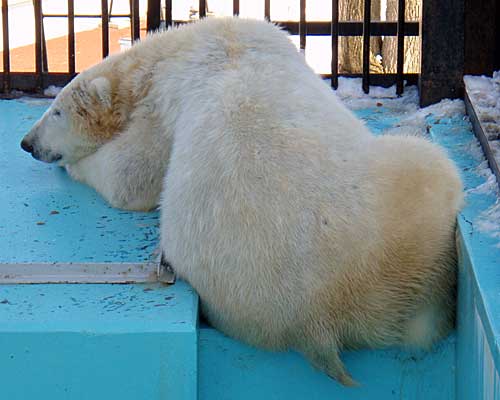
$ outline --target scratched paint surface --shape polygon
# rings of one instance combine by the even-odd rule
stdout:
[[[0,182],[0,263],[101,262],[141,262],[156,260],[155,250],[158,242],[158,216],[156,212],[148,213],[128,212],[111,208],[93,189],[71,180],[62,168],[37,161],[20,149],[19,143],[24,135],[50,104],[48,100],[31,101],[13,100],[0,101]]]
[[[112,285],[0,285],[0,375],[2,398],[12,400],[39,399],[63,400],[112,399],[131,400],[142,399],[161,400],[168,398],[183,400],[196,400],[198,298],[187,284],[179,281],[173,287],[156,284]]]
[[[8,332],[79,332],[84,331],[88,333],[161,332],[192,332],[196,330],[197,316],[197,296],[193,294],[193,289],[183,282],[179,281],[175,285],[167,286],[159,284],[111,285],[88,284],[74,285],[8,285],[0,286],[0,334]]]
[[[278,400],[324,400],[328,399],[357,400],[451,400],[455,398],[455,377],[454,373],[455,337],[451,336],[437,345],[429,352],[418,351],[406,352],[399,349],[377,350],[365,350],[353,352],[345,352],[342,356],[347,368],[361,386],[353,388],[343,387],[321,372],[316,370],[300,355],[294,352],[278,353],[257,350],[226,337],[214,330],[202,328],[199,332],[199,399],[204,400],[251,400],[255,399]]]

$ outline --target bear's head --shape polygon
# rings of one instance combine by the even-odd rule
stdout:
[[[57,96],[50,107],[35,124],[27,135],[22,140],[21,147],[32,155],[35,159],[46,162],[57,162],[61,165],[72,164],[94,152],[117,133],[120,123],[113,106],[113,100],[111,83],[109,79],[101,76],[89,78],[87,74],[82,73],[66,86]]]

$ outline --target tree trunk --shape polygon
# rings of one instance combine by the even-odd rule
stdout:
[[[420,69],[420,37],[405,37],[404,56],[404,73],[418,73]],[[384,37],[382,45],[382,63],[385,73],[396,73],[397,61],[397,37]],[[406,0],[405,21],[420,21],[420,16],[421,0]],[[387,0],[386,21],[397,21],[398,0]]]
[[[340,37],[339,44],[339,73],[362,73],[362,59],[363,37]],[[339,21],[363,21],[364,0],[339,0]],[[370,41],[370,72],[378,73],[383,71],[382,65],[376,56],[381,53],[381,38],[377,37],[373,37]],[[372,0],[371,13],[372,20],[380,20],[381,0]]]

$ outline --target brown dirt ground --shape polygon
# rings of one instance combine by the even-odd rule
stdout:
[[[75,33],[76,71],[81,71],[99,62],[102,58],[102,51],[101,40],[102,30],[99,28],[92,30]],[[68,72],[68,37],[59,37],[47,41],[47,52],[48,68],[49,72]],[[11,49],[10,56],[11,72],[35,72],[35,44],[25,46]],[[112,54],[120,51],[119,39],[123,38],[130,38],[130,28],[118,29],[110,26],[109,31],[109,53]],[[0,71],[3,71],[3,52],[0,52]],[[146,34],[145,27],[141,26],[140,34],[142,39]]]

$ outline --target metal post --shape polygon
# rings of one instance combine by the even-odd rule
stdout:
[[[72,77],[75,73],[75,64],[76,66],[75,57],[75,38],[74,15],[74,0],[68,0],[68,72]]]
[[[420,29],[421,45],[421,71],[419,79],[420,103],[422,107],[438,102],[445,98],[455,98],[463,96],[464,44],[464,0],[423,0]]]
[[[363,33],[363,49],[362,58],[363,62],[362,79],[362,88],[365,93],[369,93],[370,77],[370,50],[371,28],[371,0],[364,0],[364,10]]]
[[[41,92],[43,88],[43,56],[42,33],[42,19],[41,0],[33,0],[34,9],[35,25],[35,62],[36,84],[36,89]]]
[[[161,4],[161,0],[148,0],[147,13],[147,31],[150,32],[160,29]],[[166,23],[169,27],[168,15],[169,5],[170,3],[170,25],[171,23],[171,0],[166,0]]]
[[[4,93],[8,93],[10,90],[10,54],[9,37],[8,6],[8,0],[2,0],[2,21],[3,43],[3,89]]]
[[[398,96],[403,94],[404,88],[403,71],[404,73],[404,42],[405,38],[404,34],[405,26],[405,0],[398,0],[398,5],[397,46],[397,64],[396,87],[396,93]]]
[[[339,26],[339,4],[338,0],[332,0],[332,11],[331,34],[331,46],[332,50],[331,69],[331,84],[332,88],[337,89],[338,87],[338,48]]]
[[[101,10],[102,32],[102,57],[104,58],[108,56],[109,52],[109,23],[108,0],[101,0]]]

